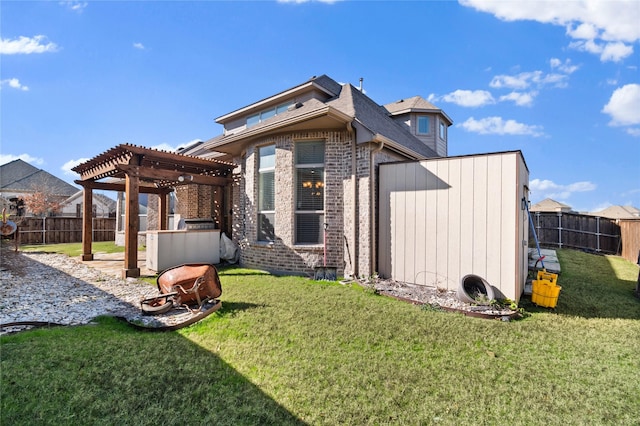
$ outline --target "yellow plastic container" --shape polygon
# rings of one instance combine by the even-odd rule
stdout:
[[[561,287],[554,284],[548,280],[533,280],[532,285],[532,302],[537,305],[543,307],[555,308],[561,288]]]
[[[541,270],[537,272],[537,280],[543,280],[550,281],[552,285],[556,285],[557,283],[558,274],[548,272],[545,270]]]

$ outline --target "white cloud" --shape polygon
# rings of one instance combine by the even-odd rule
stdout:
[[[608,103],[603,107],[602,112],[610,115],[612,119],[608,124],[612,126],[621,126],[636,125],[640,124],[640,84],[628,84],[615,90],[611,96]]]
[[[455,91],[437,98],[440,100],[466,107],[477,107],[495,103],[495,100],[490,92],[482,90],[455,90]],[[435,96],[429,98],[435,99]]]
[[[520,90],[528,88],[534,85],[537,87],[541,87],[547,85],[552,85],[556,87],[566,87],[567,74],[559,74],[555,73],[545,74],[541,71],[537,70],[536,71],[524,72],[514,75],[500,75],[494,76],[490,83],[489,82],[490,87],[498,89],[504,88]]]
[[[625,130],[628,135],[635,137],[640,137],[640,128],[628,128]]]
[[[70,169],[74,167],[89,160],[89,158],[79,158],[81,159],[70,160],[65,163],[61,168],[61,169],[65,175],[78,176],[78,174]]]
[[[458,125],[460,127],[469,132],[483,134],[514,135],[527,135],[537,137],[544,136],[541,126],[523,124],[511,119],[505,120],[501,117],[492,116],[494,117],[488,117],[477,120],[475,118],[471,117],[464,122]]]
[[[554,2],[552,7],[541,7],[541,3],[529,0],[509,1],[481,0],[459,0],[462,5],[484,12],[491,13],[499,19],[507,21],[528,20],[565,27],[567,35],[578,42],[570,43],[570,47],[600,55],[600,61],[618,61],[630,55],[633,50],[632,44],[640,40],[640,10],[637,0],[619,0],[613,1],[591,0]]]
[[[145,47],[142,43],[136,42],[137,43],[133,43],[133,47],[137,49],[144,50],[145,48]]]
[[[529,187],[532,193],[536,195],[536,199],[540,199],[549,198],[557,200],[564,200],[570,197],[573,193],[580,192],[587,192],[595,190],[597,186],[591,182],[587,181],[582,181],[569,184],[566,185],[558,184],[550,180],[533,179],[529,183]]]
[[[549,61],[552,69],[557,69],[562,72],[566,74],[571,74],[578,70],[579,66],[571,64],[571,60],[567,59],[563,62],[557,58],[553,58]]]
[[[54,43],[48,41],[45,35],[37,35],[31,38],[22,36],[17,39],[0,39],[0,54],[28,54],[37,53],[54,52],[58,50],[58,46]]]
[[[58,4],[68,7],[71,10],[80,13],[88,6],[88,2],[74,1],[62,1]]]
[[[0,164],[5,164],[15,160],[20,159],[28,163],[39,165],[45,164],[43,158],[34,157],[28,154],[24,153],[19,155],[7,154],[0,154]]]
[[[7,86],[11,88],[20,90],[24,91],[28,91],[30,87],[21,84],[20,81],[16,78],[10,78],[12,79],[7,79],[0,81],[0,88],[3,86]]]
[[[150,147],[153,149],[172,152],[178,151],[177,150],[188,146],[197,142],[198,142],[202,141],[199,139],[195,139],[185,143],[181,143],[176,146],[173,146],[167,143],[163,143],[156,145]]]
[[[527,92],[514,92],[502,96],[498,99],[501,101],[512,101],[518,106],[531,106],[535,97],[536,97],[538,93],[537,91]]]
[[[594,54],[600,55],[600,60],[603,62],[611,61],[616,63],[633,54],[633,47],[620,42],[616,42],[599,44],[593,40],[588,40],[586,41],[581,41],[571,42],[568,46],[577,50],[584,51]]]

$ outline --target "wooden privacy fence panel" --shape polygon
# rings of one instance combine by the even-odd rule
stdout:
[[[609,254],[620,254],[621,242],[621,236],[620,227],[615,220],[601,217],[569,213],[551,212],[533,212],[532,216],[536,232],[540,245],[561,248],[571,248]],[[535,244],[531,234],[530,247]]]
[[[630,219],[626,220],[620,220],[620,226],[622,242],[622,251],[621,256],[634,264],[639,262],[640,248],[640,219]]]
[[[19,224],[20,238],[20,244],[44,244],[73,243],[82,241],[82,218],[60,217],[48,217],[44,218],[30,217],[26,217],[21,220]],[[115,218],[93,218],[93,226],[92,237],[93,241],[115,241]]]

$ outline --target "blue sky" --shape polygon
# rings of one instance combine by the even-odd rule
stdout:
[[[550,197],[581,211],[598,211],[610,205],[640,205],[640,5],[639,1],[461,1],[287,1],[231,2],[209,1],[83,1],[0,1],[0,164],[19,158],[70,182],[78,177],[68,169],[123,142],[166,149],[217,136],[223,130],[213,119],[303,82],[314,75],[326,74],[336,80],[356,86],[362,76],[366,93],[380,105],[419,94],[444,110],[455,121],[449,132],[449,155],[460,155],[521,149],[529,168],[532,203]]]

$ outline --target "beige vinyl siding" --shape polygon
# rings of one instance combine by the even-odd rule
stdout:
[[[526,277],[527,251],[522,242],[528,236],[526,211],[522,213],[520,201],[528,184],[528,172],[519,151],[482,155],[425,160],[420,162],[385,164],[380,166],[380,219],[378,272],[383,276],[405,282],[456,290],[463,275],[475,274],[484,278],[499,291],[499,296],[518,300],[523,291]]]

